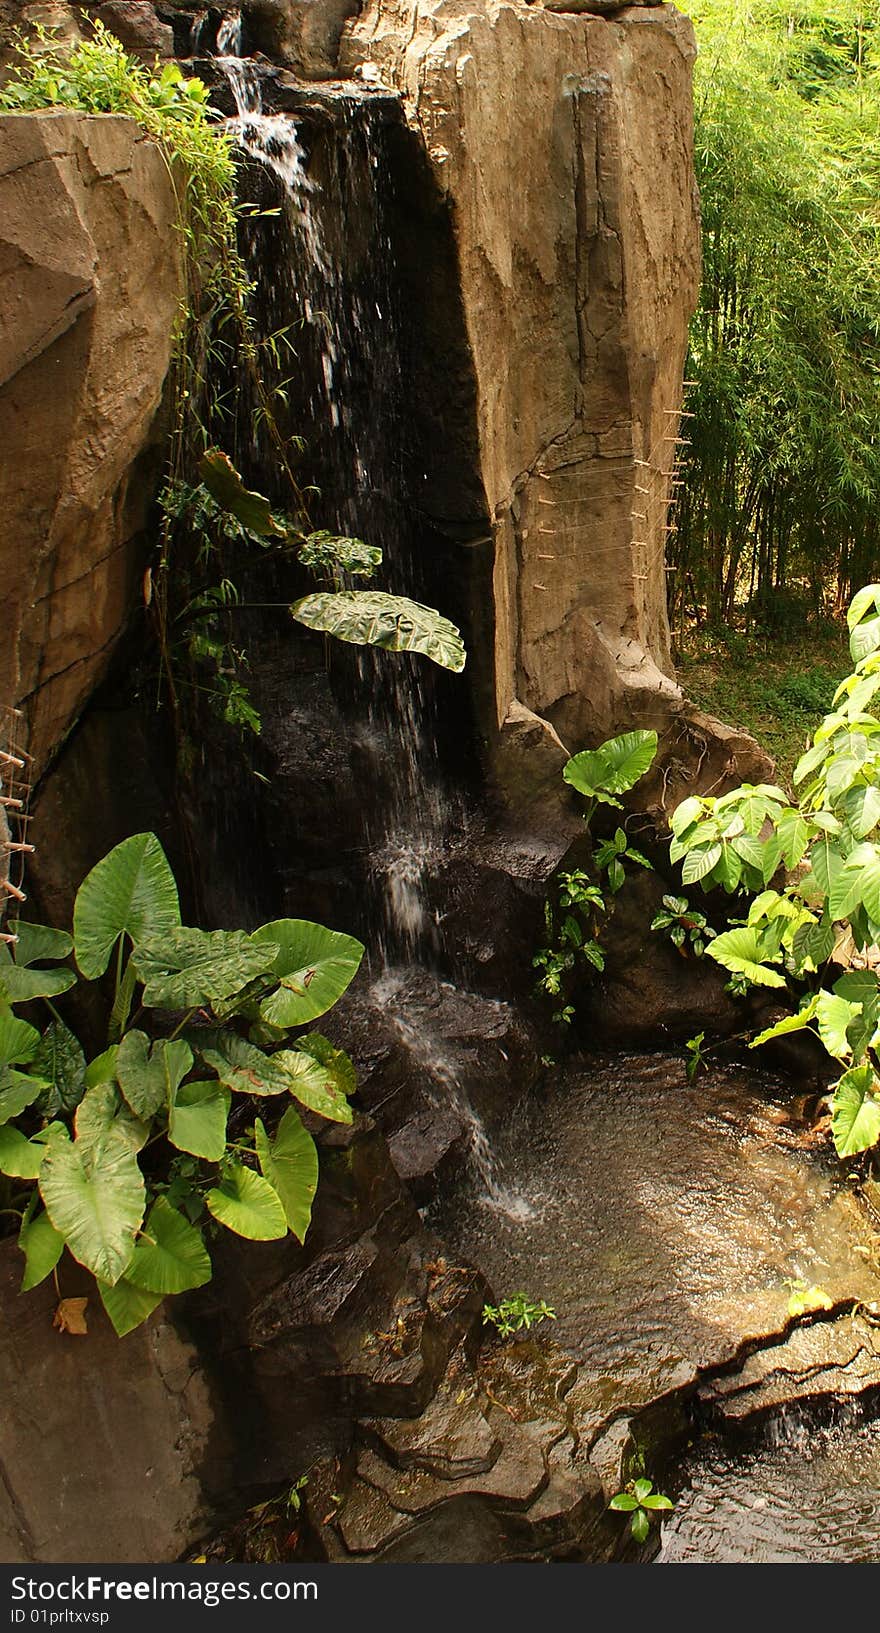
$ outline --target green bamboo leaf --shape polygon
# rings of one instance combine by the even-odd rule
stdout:
[[[364,953],[363,944],[353,938],[309,921],[284,918],[262,926],[253,933],[252,941],[272,948],[272,971],[280,985],[260,1005],[262,1020],[281,1027],[300,1026],[316,1019],[332,1007],[347,989],[358,970]]]
[[[239,1164],[230,1164],[218,1186],[208,1192],[205,1199],[209,1211],[218,1221],[236,1234],[251,1240],[275,1240],[287,1235],[287,1223],[282,1203],[277,1193],[266,1179]]]
[[[176,1294],[205,1285],[211,1278],[212,1271],[211,1262],[200,1233],[163,1198],[159,1197],[150,1209],[126,1272],[126,1279],[137,1287],[161,1295]]]
[[[318,1182],[318,1155],[314,1140],[304,1127],[295,1109],[291,1106],[285,1112],[280,1122],[274,1139],[270,1139],[260,1118],[255,1121],[255,1145],[263,1175],[279,1195],[289,1228],[300,1242],[304,1241],[310,1223],[312,1205]]]
[[[111,1130],[100,1139],[83,1145],[59,1134],[50,1143],[40,1174],[40,1192],[52,1223],[64,1237],[71,1254],[98,1277],[113,1285],[124,1273],[133,1251],[135,1234],[143,1219],[145,1200],[144,1181],[129,1141],[117,1130]]]
[[[119,844],[91,870],[79,888],[74,909],[74,936],[76,960],[82,974],[89,979],[96,979],[106,971],[112,950],[121,935],[127,934],[136,945],[150,937],[160,937],[181,923],[176,884],[163,849],[155,835],[142,832]]]

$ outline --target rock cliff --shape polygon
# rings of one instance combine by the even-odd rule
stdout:
[[[151,488],[141,478],[169,364],[178,292],[177,257],[171,185],[160,153],[129,121],[109,116],[92,118],[62,112],[0,117],[0,447],[0,503],[6,522],[6,545],[0,552],[0,596],[5,611],[6,635],[0,655],[0,703],[21,706],[27,719],[26,741],[38,775],[92,692],[131,610],[140,574],[137,540]]]

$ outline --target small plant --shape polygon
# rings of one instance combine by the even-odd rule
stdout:
[[[665,933],[674,946],[685,956],[691,951],[695,957],[702,957],[710,940],[714,939],[716,932],[709,925],[705,915],[691,907],[687,897],[665,894],[662,898],[662,908],[651,921],[651,930]]]
[[[364,951],[359,941],[306,920],[279,919],[252,933],[182,926],[175,880],[158,839],[146,832],[123,841],[90,871],[76,894],[72,934],[20,921],[11,923],[12,949],[0,942],[0,1204],[5,1220],[15,1220],[24,1261],[23,1292],[54,1273],[64,1250],[95,1275],[98,1295],[120,1337],[142,1324],[165,1296],[200,1287],[212,1278],[208,1242],[221,1227],[250,1240],[305,1239],[318,1179],[317,1149],[296,1105],[333,1122],[351,1123],[355,1074],[348,1056],[308,1026],[333,1006],[357,973]],[[61,1012],[78,977],[94,986],[86,1014],[105,1004],[105,1034],[97,1054],[71,1029]],[[84,1300],[60,1299],[58,1325],[84,1333]],[[40,1027],[15,1012],[40,1005],[46,1006],[48,1023]]]
[[[531,962],[540,973],[536,990],[557,1002],[552,1016],[555,1023],[569,1024],[576,1012],[564,989],[582,963],[601,973],[605,966],[605,956],[596,928],[597,915],[608,912],[604,891],[583,870],[560,873],[554,882],[556,901],[549,895],[544,908],[546,940]],[[635,731],[606,741],[598,749],[585,751],[569,759],[562,773],[566,782],[585,798],[584,820],[588,830],[598,804],[621,808],[618,795],[631,789],[652,764],[659,743],[655,731]],[[613,838],[599,844],[594,853],[595,864],[606,874],[610,891],[614,895],[624,883],[626,859],[647,868],[652,865],[640,852],[630,847],[624,829],[618,827]]]
[[[559,874],[555,882],[557,896],[555,908],[547,899],[544,912],[547,941],[532,960],[533,967],[541,971],[537,986],[539,991],[554,999],[561,998],[565,977],[574,970],[579,959],[601,972],[606,961],[596,930],[596,916],[607,911],[604,894],[581,869]],[[553,1021],[568,1025],[575,1014],[573,1006],[563,1002],[553,1012]]]
[[[652,864],[640,851],[630,845],[624,829],[619,826],[611,838],[600,843],[595,847],[593,859],[598,870],[606,873],[609,888],[614,895],[622,888],[626,878],[625,862],[631,862],[648,870],[652,870]]]
[[[528,1329],[544,1321],[557,1319],[555,1311],[544,1301],[533,1302],[524,1293],[519,1292],[501,1301],[498,1306],[484,1305],[482,1315],[484,1325],[494,1325],[500,1336],[505,1337],[523,1329]]]
[[[806,1315],[831,1311],[834,1307],[834,1301],[822,1287],[815,1284],[811,1285],[801,1278],[786,1278],[783,1283],[789,1292],[787,1311],[789,1317],[797,1319]]]
[[[612,1510],[631,1514],[630,1528],[633,1537],[640,1545],[647,1540],[653,1515],[660,1511],[672,1511],[675,1505],[667,1496],[654,1491],[652,1482],[644,1477],[629,1482],[626,1488],[612,1497],[609,1506]]]
[[[687,1052],[686,1075],[689,1083],[693,1083],[700,1069],[705,1063],[703,1046],[705,1039],[705,1032],[702,1031],[686,1041],[685,1048]]]
[[[656,731],[636,730],[605,741],[598,749],[583,751],[569,760],[563,770],[564,780],[585,798],[584,820],[588,828],[599,803],[622,809],[618,795],[629,791],[651,767],[657,752],[658,740]]]

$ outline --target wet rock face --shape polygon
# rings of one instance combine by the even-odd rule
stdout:
[[[160,153],[126,119],[49,113],[0,118],[0,191],[4,268],[0,299],[0,436],[4,450],[0,502],[9,521],[6,550],[0,550],[0,594],[6,615],[6,637],[0,657],[0,699],[25,708],[29,746],[39,773],[94,688],[132,608],[140,576],[139,535],[159,463],[151,439],[169,363],[178,284],[172,188]]]
[[[483,1371],[461,1349],[455,1352],[432,1402],[417,1420],[373,1419],[361,1423],[340,1482],[338,1467],[318,1466],[307,1494],[313,1549],[321,1557],[337,1563],[494,1563],[572,1558],[607,1559],[613,1550],[614,1534],[605,1517],[601,1483],[579,1448],[576,1435],[561,1422],[558,1389],[555,1414],[549,1417],[520,1389],[514,1406],[500,1403],[494,1387],[503,1388],[504,1363],[500,1364],[489,1388]],[[531,1378],[542,1370],[533,1360]]]
[[[4,1404],[0,1422],[0,1560],[6,1563],[128,1562],[177,1558],[209,1524],[214,1510],[202,1483],[206,1477],[221,1485],[232,1477],[227,1458],[230,1443],[217,1416],[216,1401],[198,1354],[161,1312],[121,1345],[96,1298],[89,1298],[87,1337],[66,1337],[51,1327],[56,1295],[51,1281],[19,1298],[22,1259],[15,1243],[6,1241],[0,1249],[0,1278],[4,1339],[0,1361],[0,1383]],[[65,1258],[60,1266],[66,1296],[77,1294],[79,1269]]]

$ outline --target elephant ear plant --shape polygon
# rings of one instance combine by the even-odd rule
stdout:
[[[35,1287],[54,1271],[64,1248],[95,1276],[100,1299],[120,1337],[143,1323],[164,1297],[204,1285],[212,1274],[207,1242],[220,1226],[256,1242],[307,1235],[318,1176],[316,1144],[300,1118],[298,1106],[340,1124],[353,1121],[348,1098],[356,1086],[352,1062],[319,1033],[302,1030],[331,1008],[353,980],[364,952],[361,942],[305,920],[279,919],[251,933],[183,927],[174,876],[157,837],[145,832],[123,841],[92,869],[77,892],[72,935],[19,921],[12,950],[0,945],[0,1170],[4,1218],[19,1218],[18,1242],[24,1257],[23,1292]],[[79,977],[107,989],[107,1046],[91,1060],[55,1004],[76,985]],[[42,1028],[31,1022],[45,1008],[50,1018]]]

